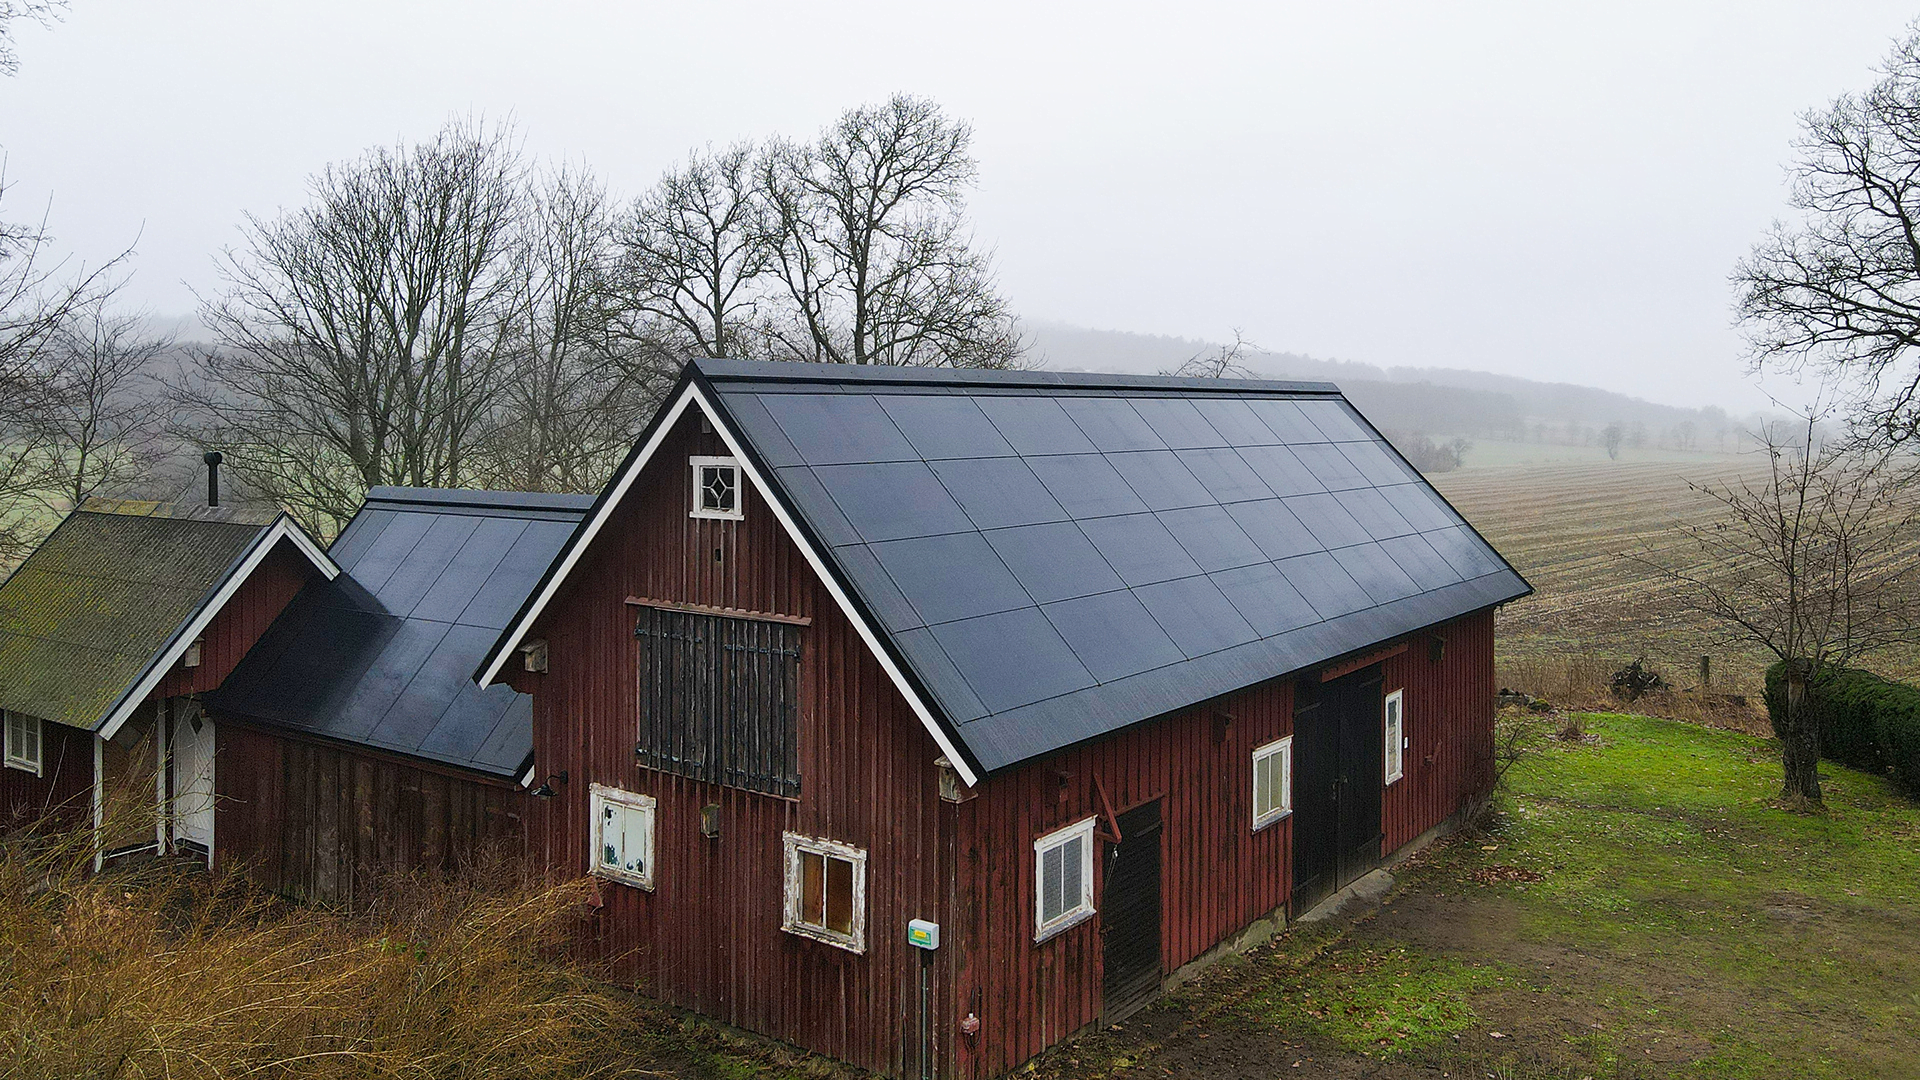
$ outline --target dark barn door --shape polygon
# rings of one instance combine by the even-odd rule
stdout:
[[[1103,1022],[1114,1024],[1154,998],[1161,988],[1161,833],[1160,800],[1155,800],[1117,816],[1122,843],[1107,846],[1107,867],[1100,911],[1104,958]]]
[[[1291,905],[1295,917],[1377,864],[1381,837],[1382,673],[1377,665],[1323,684],[1309,677],[1297,683],[1293,753],[1293,818],[1294,877]]]

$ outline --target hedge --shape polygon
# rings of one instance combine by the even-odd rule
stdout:
[[[1809,701],[1819,733],[1822,756],[1850,766],[1884,775],[1891,768],[1895,784],[1909,795],[1920,796],[1920,688],[1886,680],[1869,672],[1852,669],[1824,668],[1813,677]],[[1766,672],[1766,703],[1775,734],[1781,733],[1785,711],[1785,664],[1774,663]]]

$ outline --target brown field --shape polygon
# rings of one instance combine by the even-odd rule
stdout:
[[[1678,558],[1687,551],[1675,523],[1711,519],[1717,504],[1688,487],[1688,482],[1720,484],[1760,465],[1750,458],[1671,455],[1668,460],[1579,462],[1483,467],[1436,475],[1430,479],[1534,585],[1536,594],[1505,607],[1498,618],[1499,676],[1503,685],[1551,696],[1574,696],[1637,656],[1644,656],[1678,689],[1698,688],[1700,656],[1712,657],[1712,690],[1757,698],[1761,674],[1770,658],[1758,647],[1727,641],[1723,629],[1681,608],[1655,570],[1629,557]],[[1864,664],[1891,677],[1910,679],[1920,676],[1920,647],[1879,654]],[[1912,551],[1920,558],[1920,537]]]

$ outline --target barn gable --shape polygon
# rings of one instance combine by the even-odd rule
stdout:
[[[927,727],[970,780],[1157,716],[1526,594],[1528,585],[1330,385],[1023,372],[932,371],[701,360],[690,365],[678,391],[476,674],[493,680],[673,422],[692,404],[704,411]]]

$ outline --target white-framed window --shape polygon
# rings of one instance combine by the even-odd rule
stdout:
[[[785,895],[783,930],[815,939],[855,952],[864,952],[866,925],[866,850],[839,842],[785,833]]]
[[[37,718],[6,710],[4,714],[4,765],[40,776],[43,768],[43,756],[42,721]]]
[[[741,495],[741,470],[737,459],[730,457],[693,456],[691,460],[693,493],[691,517],[738,520],[743,518]]]
[[[592,874],[647,890],[654,888],[656,801],[653,797],[594,783],[590,788],[591,860]]]
[[[1253,829],[1257,830],[1286,816],[1291,810],[1291,753],[1292,735],[1257,747],[1252,753],[1252,771]]]
[[[1088,818],[1035,839],[1035,941],[1040,942],[1094,914],[1093,891],[1093,855],[1095,818]]]
[[[1404,776],[1404,754],[1406,739],[1403,727],[1403,690],[1396,690],[1386,695],[1383,704],[1383,719],[1384,783],[1391,784]]]

